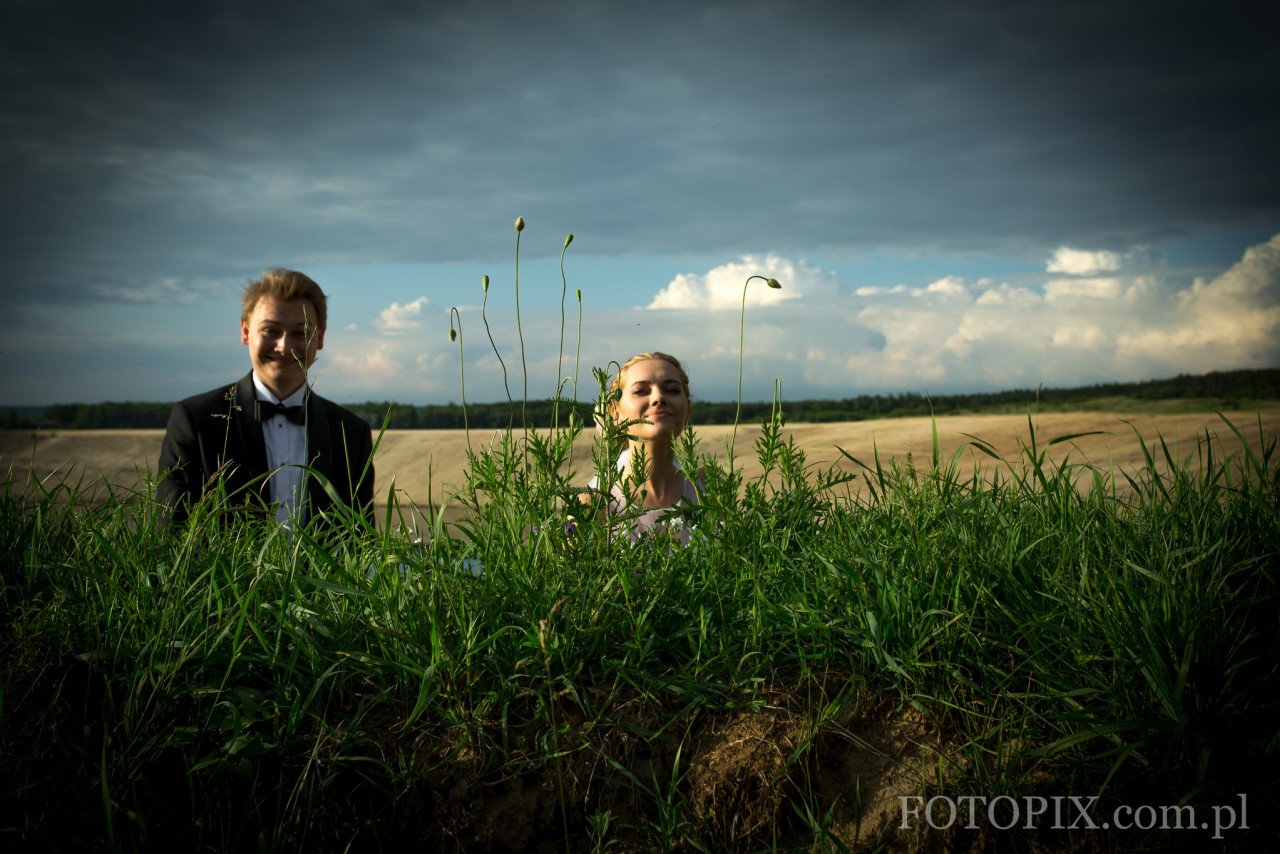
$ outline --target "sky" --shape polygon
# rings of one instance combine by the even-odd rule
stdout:
[[[1093,384],[1280,364],[1280,65],[1267,4],[1222,2],[746,2],[158,3],[13,0],[0,37],[0,405],[178,399],[234,380],[249,370],[238,327],[240,294],[247,282],[274,265],[305,271],[329,293],[329,330],[312,378],[317,391],[339,402],[389,400],[416,404],[551,397],[556,388],[594,398],[593,368],[657,349],[684,361],[695,400],[734,400],[741,359],[743,400],[838,398],[875,393],[948,393]]]

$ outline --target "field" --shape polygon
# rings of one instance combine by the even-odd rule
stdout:
[[[872,466],[877,450],[883,462],[912,456],[917,462],[930,460],[935,423],[941,455],[949,461],[957,449],[975,435],[1009,459],[1018,456],[1019,442],[1029,439],[1027,414],[896,419],[848,423],[791,425],[785,429],[815,467],[861,471],[849,456]],[[1074,460],[1129,472],[1140,470],[1145,461],[1134,431],[1148,438],[1163,436],[1179,459],[1207,433],[1215,437],[1226,455],[1239,451],[1238,437],[1212,412],[1159,413],[1149,406],[1129,412],[1046,413],[1030,419],[1041,438],[1077,435],[1078,439],[1050,448],[1048,460],[1058,462],[1070,454]],[[13,470],[20,485],[30,471],[42,479],[74,470],[76,479],[104,480],[129,490],[157,464],[162,430],[85,430],[48,433],[0,431],[0,468]],[[383,510],[392,482],[405,505],[443,504],[450,486],[465,482],[467,434],[460,430],[390,431],[382,438],[375,461],[377,470],[376,503]],[[1280,433],[1280,403],[1231,414],[1232,419],[1252,444]],[[762,468],[752,449],[762,430],[759,424],[739,427],[734,451],[747,481],[758,477]],[[697,429],[702,451],[723,455],[733,427],[715,426]],[[584,432],[575,444],[576,484],[584,485],[592,473],[590,463],[591,432]],[[977,464],[989,470],[995,467],[991,458],[970,447],[963,451],[958,463],[966,474]],[[472,431],[471,446],[478,451],[495,440],[491,432]],[[866,481],[858,480],[850,488],[865,496]]]
[[[680,520],[695,531],[687,548],[659,535],[631,545],[566,498],[590,476],[592,434],[470,435],[476,465],[467,470],[464,432],[388,432],[378,451],[379,529],[341,518],[289,537],[211,499],[176,533],[152,526],[137,481],[159,455],[156,431],[0,435],[0,462],[11,474],[0,498],[2,744],[0,834],[12,847],[367,850],[1022,850],[1263,849],[1276,838],[1280,639],[1276,568],[1280,563],[1280,404],[1234,413],[1049,413],[786,426],[778,422],[739,428],[732,469],[722,455],[730,427],[699,430],[704,502]],[[392,519],[413,523],[411,532],[382,524],[393,479]]]

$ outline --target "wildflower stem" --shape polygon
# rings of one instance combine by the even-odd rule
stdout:
[[[562,294],[560,306],[561,310],[560,335],[557,366],[556,386],[558,390],[563,380],[562,369],[562,364],[565,320],[565,300],[567,293],[567,280],[564,269],[564,255],[573,239],[573,234],[569,233],[566,238],[562,250],[560,261],[560,269],[562,280]],[[559,393],[557,390],[557,402],[554,408],[553,424],[558,428],[558,412],[559,406],[558,401]]]
[[[483,290],[482,317],[489,340],[502,369],[505,392],[508,398],[509,408],[509,416],[508,429],[512,425],[514,414],[513,402],[509,387],[507,369],[494,340],[491,331],[486,312],[489,287],[489,278],[486,274],[482,279]]]
[[[527,413],[527,401],[528,397],[527,384],[527,368],[520,310],[519,277],[519,260],[520,236],[524,226],[523,217],[518,217],[515,224],[517,235],[515,258],[515,301],[517,329],[520,346],[523,385],[522,392],[522,426],[526,443],[528,436]]]
[[[461,319],[459,311],[456,306],[450,308],[450,340],[457,338],[459,349],[459,359],[461,390],[462,408],[464,420],[464,426],[468,449],[471,448],[465,391],[465,370],[463,348]],[[455,316],[457,320],[457,328],[456,337],[453,325]]]
[[[744,284],[740,314],[739,345],[739,358],[737,392],[737,406],[732,435],[728,450],[730,465],[732,464],[734,445],[736,441],[736,434],[740,417],[742,393],[743,355],[743,336],[745,316],[745,301],[747,288],[751,280],[758,279],[764,280],[770,288],[778,289],[782,286],[774,279],[759,275],[753,275],[748,277]]]
[[[574,393],[574,399],[576,400],[579,371],[581,346],[582,322],[582,296],[581,289],[576,289],[575,294],[576,294],[578,310],[577,329],[577,340],[575,354],[575,370],[573,383]]]

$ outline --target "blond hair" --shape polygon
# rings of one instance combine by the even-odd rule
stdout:
[[[242,300],[242,322],[248,322],[256,305],[262,296],[268,295],[280,300],[304,299],[310,301],[315,311],[315,327],[322,332],[326,329],[327,317],[326,295],[317,283],[305,274],[295,271],[277,267],[266,270],[260,279],[250,281],[245,289]]]
[[[612,379],[609,386],[610,395],[621,390],[624,375],[628,368],[640,362],[652,360],[663,360],[674,366],[677,371],[686,398],[690,400],[689,380],[686,372],[677,358],[669,354],[654,351],[634,355],[621,365],[617,373]]]

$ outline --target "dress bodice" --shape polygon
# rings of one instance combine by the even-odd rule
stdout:
[[[691,530],[681,515],[673,513],[674,507],[658,507],[648,509],[636,517],[629,514],[635,509],[627,500],[621,484],[614,484],[610,491],[609,512],[611,516],[627,514],[628,518],[622,524],[631,543],[636,543],[641,535],[653,532],[667,532],[687,546],[691,538]],[[697,489],[690,479],[679,471],[683,484],[682,492],[675,506],[695,506],[699,503]],[[599,478],[593,477],[587,486],[594,489],[599,489]],[[625,469],[626,461],[625,455],[618,460],[619,470]]]

